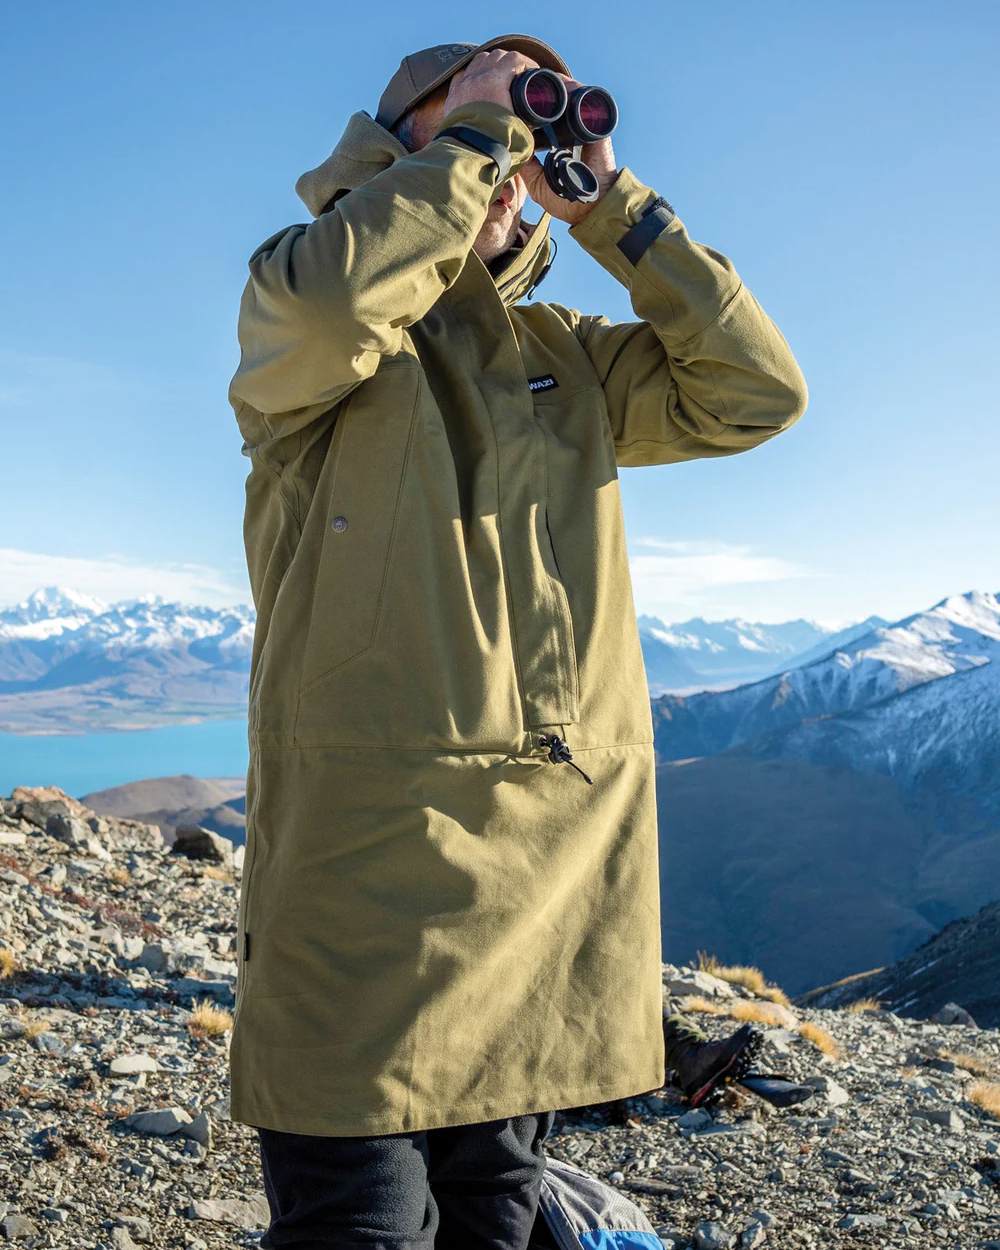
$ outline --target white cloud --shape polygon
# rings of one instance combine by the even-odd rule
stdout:
[[[649,536],[632,540],[630,562],[637,611],[676,621],[698,613],[709,617],[748,615],[756,619],[786,619],[799,613],[794,602],[777,603],[778,584],[823,575],[782,558],[755,552],[752,548],[715,542],[669,541]],[[0,606],[12,606],[40,587],[56,584],[109,602],[149,594],[162,595],[165,599],[218,607],[252,601],[246,578],[230,578],[216,568],[192,562],[146,563],[115,552],[92,558],[57,555],[0,547]]]
[[[693,614],[730,614],[734,597],[731,592],[736,588],[748,588],[819,576],[815,571],[780,557],[757,553],[750,547],[707,541],[671,541],[641,536],[630,543],[630,547],[644,549],[629,556],[637,611],[659,616],[666,620],[677,620]]]
[[[148,564],[113,553],[102,557],[90,558],[54,555],[11,548],[0,548],[0,606],[12,606],[40,587],[54,585],[73,589],[109,602],[150,594],[161,595],[167,600],[218,607],[251,601],[249,585],[231,583],[215,568],[195,563]]]

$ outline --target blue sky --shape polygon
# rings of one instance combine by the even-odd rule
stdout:
[[[618,161],[672,202],[694,238],[725,252],[791,344],[810,383],[811,407],[796,428],[756,451],[721,461],[621,471],[638,609],[665,616],[854,619],[872,612],[895,617],[967,588],[1000,589],[997,405],[998,153],[1000,8],[993,4],[877,3],[643,6],[619,29],[620,7],[583,3],[513,4],[487,26],[467,4],[348,6],[302,0],[292,8],[249,1],[150,5],[94,2],[9,7],[0,55],[0,94],[7,119],[2,217],[5,254],[0,276],[0,413],[6,464],[0,545],[0,607],[54,581],[109,599],[147,593],[217,604],[249,600],[241,533],[246,458],[225,391],[238,359],[234,324],[249,253],[276,229],[309,216],[292,189],[296,176],[326,156],[353,110],[370,111],[403,54],[429,44],[526,30],[557,46],[579,79],[610,87],[622,109],[614,144]],[[559,258],[537,296],[632,320],[626,291],[555,224]]]

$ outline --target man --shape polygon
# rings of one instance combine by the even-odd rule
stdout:
[[[232,1118],[257,1127],[272,1220],[262,1246],[492,1247],[521,1250],[529,1243],[553,1111],[655,1090],[664,1083],[658,859],[651,713],[635,617],[618,482],[618,467],[667,464],[749,450],[793,424],[806,408],[806,385],[785,340],[721,253],[691,240],[675,210],[615,157],[610,140],[582,148],[601,190],[594,204],[566,202],[546,187],[531,128],[512,111],[513,75],[542,64],[577,84],[565,62],[543,42],[513,34],[480,44],[441,45],[404,58],[372,116],[356,111],[330,157],[296,184],[314,220],[282,229],[253,252],[239,316],[240,362],[229,391],[249,459],[244,537],[257,618],[250,674],[246,865],[239,909],[239,979],[230,1057]],[[529,298],[549,267],[551,217],[629,293],[638,321],[622,322]],[[543,209],[536,223],[521,218],[528,195]]]

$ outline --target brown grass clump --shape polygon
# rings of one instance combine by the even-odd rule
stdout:
[[[202,869],[202,876],[217,880],[228,882],[233,879],[233,873],[223,865],[209,864]]]
[[[22,1036],[29,1040],[47,1031],[49,1027],[48,1021],[40,1018],[36,1018],[27,1025]]]
[[[937,1052],[939,1058],[953,1062],[959,1067],[978,1076],[989,1077],[1000,1074],[1000,1065],[995,1061],[983,1056],[968,1052],[957,1051],[946,1048],[940,1048]]]
[[[995,1118],[1000,1119],[1000,1082],[979,1080],[973,1083],[967,1091],[965,1096],[968,1100],[981,1108]]]
[[[229,1011],[219,1007],[209,999],[197,1001],[188,1019],[187,1026],[192,1035],[199,1038],[216,1037],[222,1036],[232,1027],[233,1018]]]
[[[842,1054],[840,1047],[836,1041],[826,1030],[812,1022],[806,1022],[798,1026],[799,1034],[814,1045],[824,1054],[831,1058],[839,1059]]]
[[[786,1006],[790,1006],[790,1000],[780,987],[769,985],[760,969],[754,966],[722,964],[713,954],[699,950],[697,954],[698,969],[730,983],[741,986],[756,996]]]
[[[114,865],[107,870],[106,877],[111,881],[120,885],[127,885],[131,880],[131,874],[129,869],[121,865]]]
[[[742,1021],[751,1021],[774,1027],[784,1027],[788,1022],[788,1018],[785,1012],[781,1011],[778,1004],[758,1003],[744,1001],[738,1002],[727,1008],[726,1012],[731,1018]]]
[[[702,996],[687,996],[681,1000],[681,1011],[686,1012],[719,1015],[727,1014],[726,1009],[720,1005]]]
[[[849,1014],[861,1014],[878,1011],[882,1011],[882,1005],[880,1001],[871,997],[866,997],[853,1001],[846,1009]]]
[[[10,977],[17,969],[18,965],[16,957],[13,951],[8,948],[0,948],[0,980]]]
[[[759,1003],[747,1001],[724,1002],[720,1003],[701,996],[689,996],[681,999],[680,1008],[682,1012],[707,1014],[725,1017],[740,1021],[753,1021],[772,1027],[785,1027],[788,1022],[788,1017],[779,1004]]]
[[[727,966],[723,965],[718,968],[716,975],[727,982],[739,985],[745,988],[755,995],[762,996],[767,988],[767,984],[762,972],[755,966],[735,965]]]

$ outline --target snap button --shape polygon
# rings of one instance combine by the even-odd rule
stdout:
[[[342,515],[338,515],[333,518],[331,525],[333,529],[338,532],[344,531],[348,526],[348,522],[346,517]]]

